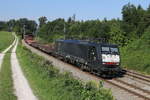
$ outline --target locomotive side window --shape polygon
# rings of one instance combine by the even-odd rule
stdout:
[[[89,50],[89,60],[92,61],[96,61],[96,54],[97,56],[96,52],[96,48],[94,47],[90,47]]]

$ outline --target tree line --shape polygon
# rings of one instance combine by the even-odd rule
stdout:
[[[18,33],[22,33],[25,26],[26,32],[27,33],[36,33],[38,37],[49,42],[51,42],[56,39],[59,38],[75,38],[79,39],[88,38],[104,38],[109,42],[118,44],[121,46],[125,46],[133,40],[141,38],[144,33],[145,30],[149,27],[150,23],[150,5],[147,9],[143,9],[140,5],[136,6],[132,4],[128,3],[129,4],[124,5],[122,9],[122,19],[114,19],[108,20],[105,18],[102,20],[98,20],[100,19],[95,20],[79,21],[75,20],[75,15],[72,17],[70,17],[66,20],[62,18],[59,18],[52,21],[48,21],[46,17],[40,17],[39,20],[39,27],[35,21],[24,18],[17,20],[11,20],[7,22],[0,22],[0,30],[5,30],[14,31]]]
[[[33,33],[35,33],[37,30],[37,26],[38,26],[36,22],[37,21],[26,19],[28,18],[21,18],[18,20],[12,19],[8,21],[0,21],[0,31],[3,31],[1,30],[6,31],[13,31],[19,34],[23,33],[25,29],[26,33],[30,34]]]

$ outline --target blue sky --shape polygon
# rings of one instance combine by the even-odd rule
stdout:
[[[108,19],[117,18],[121,18],[121,10],[123,6],[124,5],[130,2],[132,4],[137,5],[141,4],[143,8],[146,9],[150,3],[150,0],[1,0],[0,7],[0,20],[5,20],[22,18],[26,17],[27,18],[36,20],[41,16],[46,16],[49,20],[53,20],[60,17],[66,19],[74,14],[76,14],[76,19],[79,20],[101,19],[102,19],[105,17]]]

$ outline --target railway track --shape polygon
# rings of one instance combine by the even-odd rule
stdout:
[[[150,81],[149,83],[146,79],[146,82],[144,78],[144,81],[143,79],[132,76],[126,74],[125,77],[126,78],[131,79],[133,81],[139,82],[136,84],[141,84],[150,86]]]
[[[104,81],[118,87],[127,91],[130,93],[131,93],[139,97],[144,99],[145,100],[150,100],[150,83],[148,84],[146,84],[149,89],[145,88],[143,88],[145,84],[144,82],[143,85],[140,87],[139,88],[136,84],[139,82],[137,81],[133,82],[135,83],[131,83],[127,80],[124,80],[124,78],[129,78],[125,76],[126,77],[120,78],[115,78],[110,80],[99,77],[92,74],[91,73],[92,76],[97,78],[101,80],[105,80]],[[88,72],[87,74],[89,74]]]
[[[140,79],[144,81],[150,82],[150,76],[143,75],[138,73],[127,70],[127,73],[125,73],[129,76],[130,76]]]
[[[128,92],[132,94],[141,98],[143,98],[139,100],[150,100],[150,78],[149,76],[145,76],[138,73],[127,71],[126,75],[124,77],[120,78],[115,78],[110,80],[102,78],[88,72],[85,72],[85,74],[87,74],[99,80],[103,80],[108,83],[115,86]],[[134,80],[134,82],[129,82],[132,80]],[[140,86],[136,84],[139,84],[140,82]],[[36,49],[38,48],[32,47]],[[69,63],[63,62],[67,64]],[[42,51],[43,53],[43,50],[39,50]],[[75,67],[74,64],[73,66]],[[147,88],[144,87],[146,86]],[[48,55],[47,53],[46,55]]]
[[[137,85],[129,83],[129,82],[119,79],[112,79],[114,80],[110,80],[116,83],[118,84],[116,85],[120,85],[127,88],[129,92],[130,92],[140,97],[142,97],[147,100],[150,100],[150,91],[146,89],[141,88],[143,87],[138,87]]]

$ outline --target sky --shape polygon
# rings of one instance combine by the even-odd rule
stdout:
[[[42,16],[46,16],[48,19],[49,20],[53,20],[57,18],[63,18],[67,19],[74,14],[76,15],[76,20],[90,20],[99,19],[101,20],[105,18],[109,19],[116,18],[122,18],[121,10],[123,6],[129,3],[136,5],[136,6],[140,4],[145,10],[150,4],[150,0],[1,0],[0,7],[0,20],[7,21],[11,19],[27,18],[30,19],[38,21],[38,18]]]

